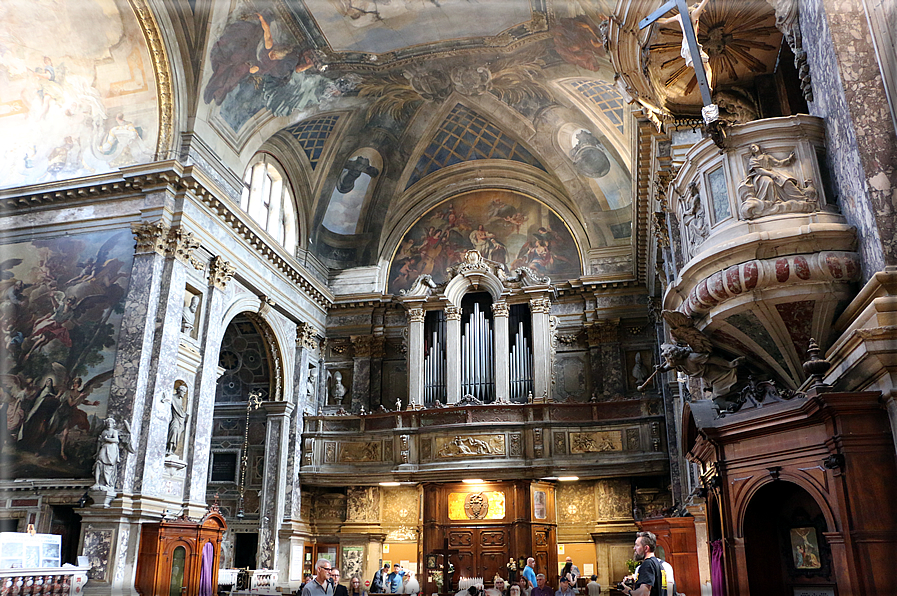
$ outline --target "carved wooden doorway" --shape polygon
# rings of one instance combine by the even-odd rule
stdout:
[[[459,552],[450,559],[455,569],[453,590],[461,577],[482,577],[486,586],[491,586],[496,574],[507,580],[515,574],[507,566],[509,561],[532,556],[537,560],[537,572],[546,572],[557,567],[556,526],[554,508],[554,486],[548,483],[523,481],[468,484],[432,484],[424,486],[424,523],[423,556],[442,548],[444,540],[448,538],[449,548]],[[429,575],[426,580],[429,586],[426,593],[437,591]]]

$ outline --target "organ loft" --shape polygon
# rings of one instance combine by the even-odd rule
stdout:
[[[651,531],[681,594],[894,594],[897,580],[883,572],[897,534],[890,488],[897,477],[895,358],[897,130],[894,2],[818,0],[592,0],[415,1],[209,0],[8,0],[0,23],[0,247],[0,592],[14,594],[136,594],[291,593],[324,561],[364,588],[386,564],[403,568],[408,593],[446,594],[518,579],[529,562],[554,591],[567,561],[579,570],[579,594],[593,574],[606,594],[635,569],[635,532]]]

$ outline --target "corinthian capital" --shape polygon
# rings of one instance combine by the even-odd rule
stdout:
[[[211,259],[209,266],[209,284],[221,289],[225,289],[228,282],[231,281],[236,270],[236,268],[217,254],[216,256]]]

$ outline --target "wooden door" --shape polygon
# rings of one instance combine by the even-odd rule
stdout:
[[[486,583],[490,583],[497,573],[503,577],[507,574],[505,567],[510,557],[508,548],[510,527],[506,526],[491,525],[484,527],[455,527],[448,530],[449,545],[451,549],[460,550],[459,554],[453,555],[452,561],[456,569],[456,580],[461,577],[482,577]]]

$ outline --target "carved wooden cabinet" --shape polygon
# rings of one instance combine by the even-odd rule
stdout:
[[[211,560],[207,564],[210,574],[211,595],[217,592],[217,578],[220,555],[220,546],[226,527],[225,519],[217,511],[209,514],[199,522],[183,518],[142,525],[140,549],[138,557],[136,587],[141,596],[197,596],[200,590],[202,569],[204,557]]]

